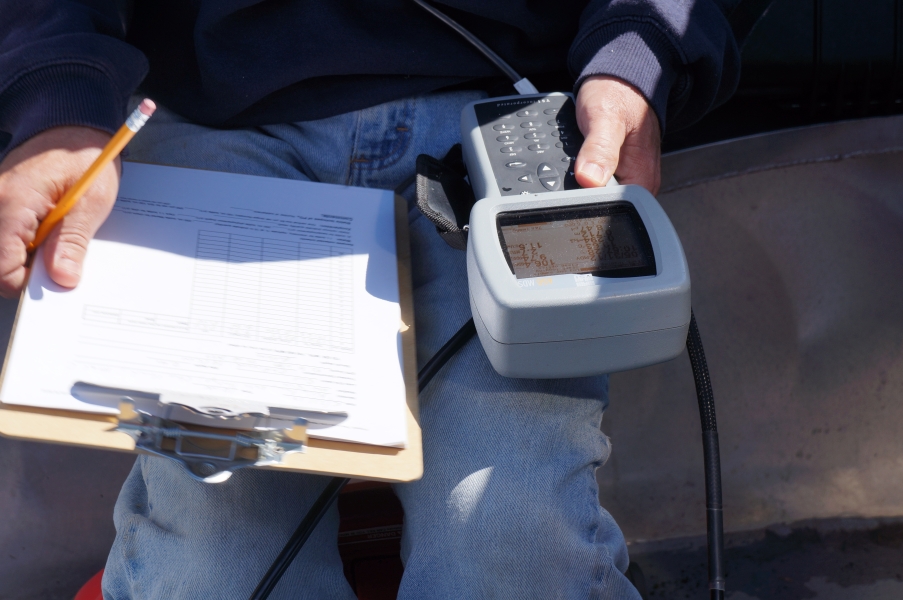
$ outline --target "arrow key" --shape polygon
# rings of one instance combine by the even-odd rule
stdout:
[[[558,177],[559,173],[557,169],[553,166],[548,163],[540,163],[537,169],[537,174],[539,178],[548,177]]]
[[[540,182],[542,183],[544,187],[550,191],[556,191],[560,186],[560,180],[556,177],[549,177],[545,178],[540,178]]]

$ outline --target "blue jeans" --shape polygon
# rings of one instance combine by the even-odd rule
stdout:
[[[402,548],[405,571],[398,597],[404,599],[639,599],[623,574],[629,561],[623,535],[610,515],[599,506],[595,471],[608,457],[611,446],[599,427],[607,401],[607,377],[560,380],[506,380],[494,372],[475,338],[457,353],[420,396],[426,474],[420,481],[394,486],[406,512]],[[222,484],[198,483],[170,460],[141,456],[124,485],[114,515],[117,534],[102,583],[105,599],[246,599],[327,481],[327,477],[244,469]],[[151,163],[391,189],[412,175],[418,153],[441,157],[459,138],[459,115],[464,104],[480,97],[476,92],[455,92],[402,100],[322,120],[224,131],[194,125],[161,108],[129,147],[129,159]],[[464,253],[449,248],[411,202],[410,209],[418,362],[422,366],[470,316]],[[338,514],[334,507],[325,517],[271,596],[275,599],[353,599],[336,547]]]

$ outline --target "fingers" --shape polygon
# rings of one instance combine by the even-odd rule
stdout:
[[[585,140],[578,154],[575,164],[575,174],[578,184],[584,187],[604,187],[619,167],[621,148],[627,133],[623,122],[609,113],[598,111],[590,111],[587,128],[581,127],[585,132]]]
[[[644,187],[654,194],[658,191],[660,183],[660,131],[657,117],[641,94],[630,85],[613,77],[601,76],[588,78],[580,88],[577,99],[577,111],[578,125],[586,138],[575,163],[575,175],[579,184],[584,187],[599,187],[607,184],[613,174],[621,184],[636,184]]]
[[[52,207],[51,193],[48,189],[37,186],[27,177],[22,176],[22,169],[12,168],[0,173],[0,296],[11,298],[17,296],[27,277],[26,261],[27,257],[26,244],[33,236],[39,222],[39,216],[48,212]]]
[[[47,271],[53,281],[64,287],[75,287],[81,279],[82,267],[89,243],[108,215],[113,205],[118,187],[118,177],[114,166],[110,165],[106,171],[92,185],[86,194],[46,239],[44,251],[44,260]]]
[[[64,194],[84,173],[110,138],[109,134],[86,127],[59,127],[42,132],[11,151],[0,165],[0,296],[13,297],[19,293],[27,277],[27,244],[33,240],[38,226]],[[111,209],[118,191],[119,165],[118,161],[106,167],[85,195],[50,236],[45,247],[45,263],[52,279],[61,285],[71,287],[78,283],[88,240],[93,236]]]
[[[628,133],[621,148],[621,159],[616,174],[620,184],[635,184],[644,187],[654,195],[658,193],[660,185],[661,161],[660,137],[657,118],[653,117],[654,126],[650,125],[643,126]]]
[[[7,298],[16,297],[24,284],[27,274],[25,266],[27,257],[26,247],[22,240],[27,239],[32,235],[38,224],[38,218],[35,212],[27,207],[4,202],[3,193],[0,197],[0,296]],[[22,194],[27,194],[28,190],[22,190]]]

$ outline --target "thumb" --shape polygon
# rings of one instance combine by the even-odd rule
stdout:
[[[52,280],[63,287],[75,287],[81,279],[83,264],[89,243],[112,209],[118,188],[118,165],[110,164],[89,189],[85,195],[66,216],[48,237],[44,246],[44,260],[47,271]]]
[[[586,134],[585,140],[578,154],[575,164],[575,174],[578,184],[584,188],[605,186],[616,171],[618,167],[621,148],[626,136],[626,127],[622,120],[610,118],[606,118],[601,115],[588,117],[588,122],[582,124],[581,128]]]

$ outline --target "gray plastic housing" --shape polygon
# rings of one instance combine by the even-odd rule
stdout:
[[[545,129],[549,129],[546,123],[552,115],[542,114],[542,108],[547,100],[565,101],[569,99],[572,103],[575,97],[571,94],[554,92],[545,94],[509,96],[481,100],[470,103],[463,108],[461,116],[462,150],[465,162],[468,167],[468,176],[476,198],[497,197],[503,195],[496,180],[489,154],[481,129],[475,106],[488,104],[507,107],[513,112],[522,109],[538,108],[540,113],[538,118]],[[511,160],[523,159],[531,164],[543,160],[549,154],[541,155],[525,149],[520,153],[508,155]],[[572,164],[562,163],[559,158],[563,153],[551,148],[551,153],[559,153],[553,158],[549,158],[549,162],[561,168],[562,172],[571,169]],[[520,127],[521,122],[530,118],[515,118],[514,130],[521,135],[530,130]],[[530,143],[521,140],[521,145],[525,146]],[[554,142],[555,138],[548,137],[547,141]],[[494,151],[493,157],[499,159]],[[541,188],[537,187],[535,191],[539,192]]]
[[[637,368],[670,360],[683,352],[690,320],[690,276],[684,253],[675,229],[656,199],[642,187],[630,185],[513,196],[489,196],[478,201],[471,212],[467,254],[468,279],[471,307],[479,338],[494,369],[501,375],[514,378],[558,378],[588,376]],[[500,242],[496,216],[502,212],[623,201],[633,204],[643,222],[653,249],[656,275],[620,278],[568,274],[517,280],[508,264]],[[470,178],[475,179],[486,175],[468,163]]]

